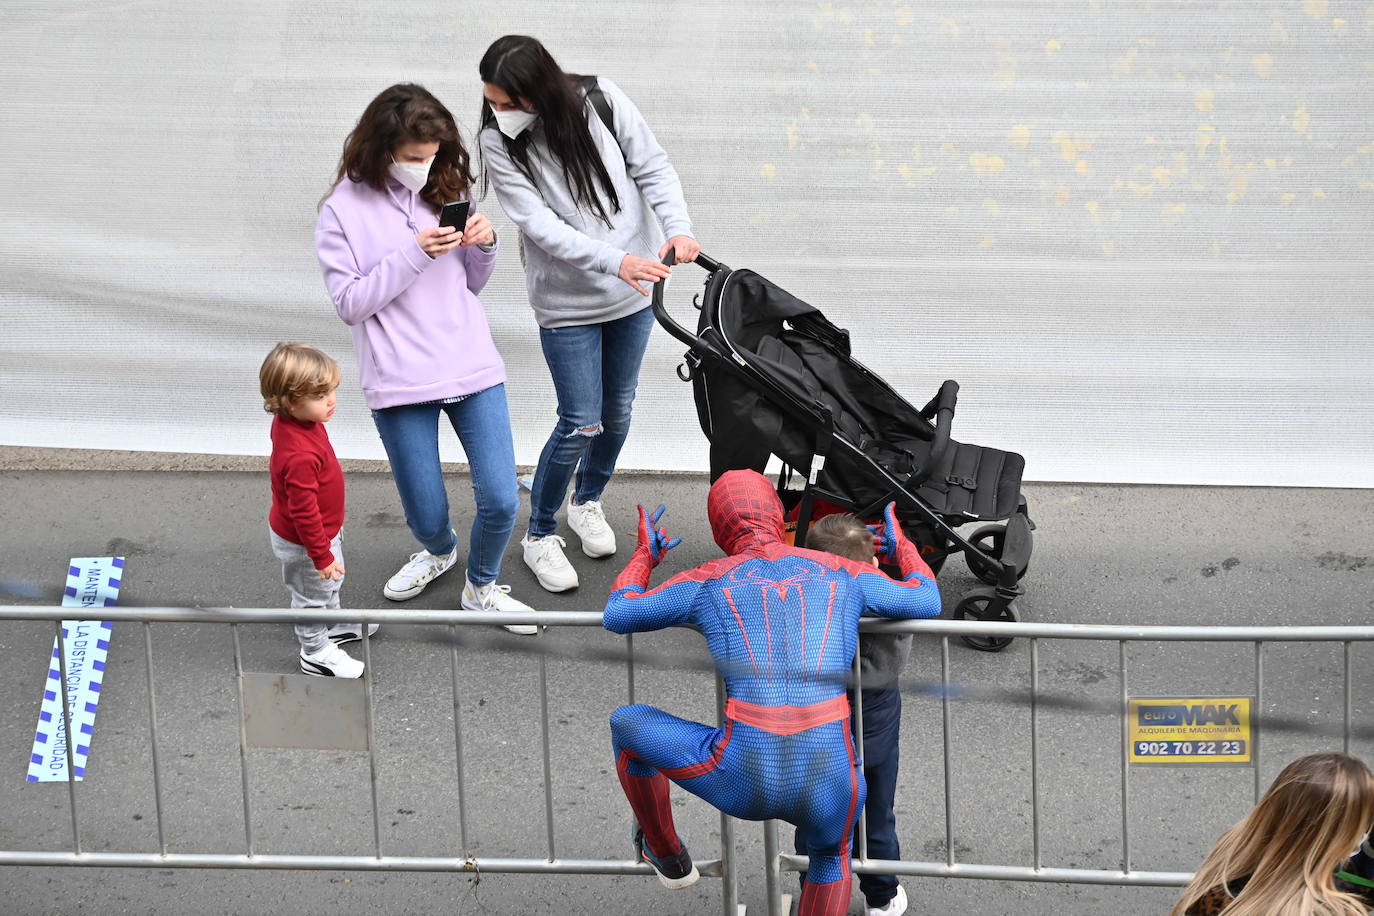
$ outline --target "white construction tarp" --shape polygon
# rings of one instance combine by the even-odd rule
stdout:
[[[0,1],[0,309],[0,444],[265,454],[270,443],[255,384],[260,359],[277,340],[312,341],[341,359],[346,376],[331,434],[340,456],[383,457],[360,393],[349,338],[323,290],[311,242],[317,203],[328,188],[344,137],[374,94],[395,81],[420,81],[448,104],[470,137],[481,101],[477,62],[490,41],[511,31],[541,37],[567,71],[610,75],[637,101],[678,169],[704,250],[734,267],[750,266],[853,330],[855,355],[920,405],[949,377],[962,383],[955,438],[1023,452],[1029,480],[1374,487],[1374,396],[1371,240],[1374,236],[1374,8],[1364,1],[1130,0],[859,2],[354,2]],[[506,245],[483,301],[505,360],[518,460],[532,464],[553,424],[555,404],[508,224],[492,195],[484,203]],[[673,375],[683,347],[658,331],[646,362],[623,468],[705,469],[705,449],[688,388]],[[687,266],[669,289],[669,306],[694,328],[690,299],[704,273]]]

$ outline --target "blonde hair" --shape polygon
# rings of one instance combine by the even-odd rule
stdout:
[[[871,562],[875,554],[872,532],[852,513],[835,513],[824,516],[813,523],[806,535],[805,548],[831,553],[863,563]]]
[[[1250,813],[1221,835],[1169,916],[1186,916],[1187,909],[1209,893],[1239,879],[1248,879],[1243,888],[1224,909],[1227,916],[1363,916],[1368,910],[1356,895],[1337,890],[1333,874],[1354,850],[1374,821],[1374,777],[1363,762],[1347,754],[1331,752],[1305,755],[1286,766]]]
[[[338,387],[341,376],[337,362],[319,349],[303,343],[289,342],[278,344],[265,358],[260,369],[260,388],[265,411],[275,414],[283,413],[294,403],[304,399],[324,395]]]

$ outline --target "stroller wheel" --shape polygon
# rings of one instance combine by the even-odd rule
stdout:
[[[970,544],[996,559],[1001,560],[1005,543],[1005,527],[998,525],[985,525],[975,530],[969,538]],[[989,564],[975,553],[965,552],[965,559],[970,570],[978,579],[987,584],[996,586],[999,581],[1001,570],[1000,566]],[[1029,569],[1029,560],[1017,573],[1018,581],[1026,575]]]
[[[998,601],[995,595],[980,591],[969,595],[962,599],[954,610],[954,619],[1019,622],[1019,609],[1014,601],[1004,604]],[[982,637],[964,636],[960,639],[970,647],[979,651],[994,652],[1001,651],[1014,640],[1010,637]]]

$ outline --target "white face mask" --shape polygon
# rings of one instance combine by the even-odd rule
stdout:
[[[536,114],[522,110],[500,111],[493,108],[492,111],[501,132],[509,138],[514,139],[533,124],[537,118]]]
[[[433,156],[423,162],[414,163],[410,162],[404,163],[392,162],[389,167],[389,174],[404,186],[411,191],[417,193],[426,185],[431,167],[436,157]]]

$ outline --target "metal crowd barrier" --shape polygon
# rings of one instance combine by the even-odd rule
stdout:
[[[1351,737],[1351,644],[1374,641],[1374,626],[1312,627],[1121,626],[938,620],[862,622],[861,629],[911,633],[940,640],[946,856],[944,862],[869,860],[861,828],[854,873],[1133,886],[1184,886],[1192,874],[1133,869],[1130,826],[1131,803],[1125,708],[1129,692],[1127,645],[1132,642],[1239,642],[1253,645],[1255,709],[1262,709],[1266,643],[1339,642],[1343,647],[1343,747],[1348,751]],[[66,751],[72,839],[71,851],[0,851],[0,864],[153,868],[312,869],[613,875],[649,875],[652,870],[644,863],[615,859],[559,859],[555,845],[546,655],[538,652],[547,855],[529,858],[392,856],[383,854],[377,791],[377,768],[371,683],[364,677],[373,830],[371,855],[314,855],[262,854],[254,851],[252,783],[242,707],[242,660],[237,626],[247,623],[334,622],[338,610],[110,607],[87,614],[106,621],[142,623],[147,674],[149,729],[159,850],[155,852],[93,852],[82,849],[70,740]],[[240,758],[245,832],[243,853],[206,854],[169,852],[165,834],[151,627],[160,622],[231,624],[240,704]],[[1121,783],[1121,869],[1114,870],[1046,866],[1041,858],[1039,720],[1041,640],[1090,640],[1116,643],[1122,716]],[[1032,862],[1022,866],[967,863],[955,861],[951,731],[950,639],[963,636],[1028,639]],[[441,625],[456,637],[458,626],[492,626],[510,622],[507,615],[488,612],[384,609],[348,609],[349,622]],[[784,914],[783,872],[806,871],[808,858],[780,851],[777,821],[764,823],[765,882],[769,916]],[[697,863],[702,875],[721,878],[722,913],[739,916],[734,819],[721,815],[721,856]],[[466,820],[462,714],[458,688],[458,639],[451,646],[460,848],[469,849]],[[0,607],[0,620],[53,621],[62,658],[62,622],[79,612],[71,607]],[[548,627],[601,627],[600,612],[537,612],[520,620]],[[634,703],[634,637],[627,637],[627,681],[630,703]],[[1253,762],[1255,798],[1261,790],[1258,744]],[[362,640],[362,660],[371,670],[370,640]],[[861,717],[857,725],[859,756],[863,754]],[[855,690],[862,688],[857,659],[854,668]],[[723,687],[717,677],[717,705],[723,705]],[[63,720],[71,722],[64,692]]]

